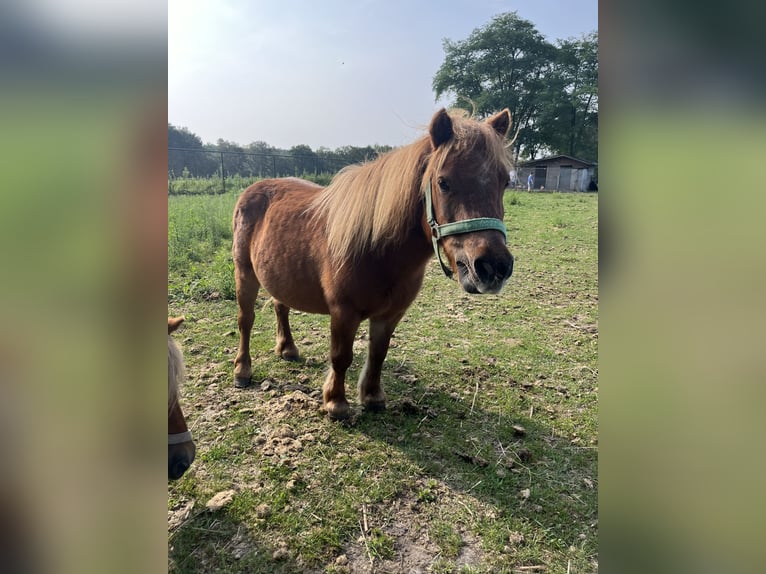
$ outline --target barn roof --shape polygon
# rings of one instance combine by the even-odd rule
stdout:
[[[559,155],[550,156],[534,160],[523,162],[516,164],[520,167],[525,167],[543,165],[564,159],[581,164],[583,166],[593,167],[597,165],[596,163],[566,155],[561,154]]]

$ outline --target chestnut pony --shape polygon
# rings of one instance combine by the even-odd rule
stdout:
[[[178,329],[183,320],[183,316],[178,318],[168,318],[168,478],[172,480],[180,478],[191,465],[195,456],[196,448],[178,401],[179,386],[185,377],[184,366],[180,350],[169,334]]]
[[[508,182],[510,159],[504,142],[512,120],[507,108],[482,122],[442,109],[433,116],[427,134],[408,146],[393,150],[369,162],[342,169],[326,188],[295,178],[263,180],[249,187],[240,195],[233,214],[233,250],[240,339],[234,372],[236,387],[251,385],[250,339],[256,298],[260,285],[272,296],[277,320],[276,353],[289,361],[299,358],[288,320],[290,307],[310,313],[329,314],[331,335],[330,370],[323,388],[323,407],[333,419],[344,419],[350,414],[345,392],[345,374],[352,361],[354,337],[361,322],[369,318],[369,349],[358,383],[359,400],[365,410],[384,410],[386,397],[381,387],[381,371],[392,333],[421,288],[427,263],[435,252],[447,277],[456,274],[463,289],[470,293],[499,293],[512,272],[513,258],[506,245],[503,194]]]

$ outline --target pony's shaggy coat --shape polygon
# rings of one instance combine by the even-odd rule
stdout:
[[[385,407],[385,395],[380,385],[381,367],[388,350],[391,335],[420,290],[428,261],[433,257],[432,231],[425,214],[424,195],[429,188],[434,220],[439,224],[476,218],[503,219],[503,191],[508,180],[510,158],[503,141],[510,127],[510,114],[507,109],[482,122],[442,109],[433,116],[427,134],[410,144],[363,164],[342,169],[326,188],[295,178],[273,179],[256,182],[242,193],[233,212],[233,252],[240,338],[234,372],[236,386],[250,386],[252,374],[250,339],[258,290],[263,286],[273,298],[277,321],[276,353],[287,360],[299,358],[289,324],[289,309],[331,315],[331,369],[323,388],[324,407],[333,418],[347,418],[349,409],[345,394],[345,376],[353,357],[353,342],[361,320],[369,320],[369,350],[359,381],[359,397],[364,407],[375,411]],[[462,287],[470,293],[498,293],[512,272],[513,260],[501,231],[484,228],[440,238],[439,244]]]

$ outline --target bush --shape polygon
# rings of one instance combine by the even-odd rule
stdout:
[[[521,203],[520,196],[518,192],[512,192],[509,197],[508,201],[509,205],[521,205]]]

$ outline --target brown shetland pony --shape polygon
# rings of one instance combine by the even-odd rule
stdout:
[[[170,335],[183,323],[184,317],[168,318],[168,478],[172,480],[180,478],[191,465],[195,457],[196,448],[186,422],[178,400],[179,386],[185,377],[184,366],[180,350]]]
[[[503,192],[508,182],[510,161],[504,142],[512,120],[507,109],[481,122],[442,109],[433,116],[427,134],[413,143],[380,156],[374,161],[342,169],[326,188],[295,178],[264,180],[249,187],[240,196],[233,215],[233,249],[240,338],[234,373],[236,386],[245,387],[251,383],[251,360],[249,347],[256,298],[260,285],[272,296],[277,319],[276,352],[288,361],[299,357],[288,322],[289,308],[331,315],[331,367],[323,388],[324,407],[332,419],[344,419],[350,414],[345,392],[345,375],[352,361],[353,339],[362,320],[369,319],[369,350],[358,384],[359,400],[366,410],[383,410],[386,399],[379,380],[393,331],[420,290],[427,263],[439,245],[446,255],[445,274],[456,273],[463,289],[470,293],[498,293],[512,273],[513,259],[505,243]],[[466,221],[494,221],[492,226],[466,231],[454,228]],[[453,227],[449,234],[437,230]]]

